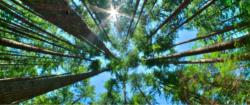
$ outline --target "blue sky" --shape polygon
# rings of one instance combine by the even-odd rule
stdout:
[[[103,87],[106,81],[111,78],[111,74],[109,72],[105,72],[105,73],[100,74],[97,76],[91,78],[90,81],[91,85],[94,85],[95,86],[96,98],[98,97],[98,94],[106,92],[106,89]],[[175,43],[177,43],[190,39],[195,38],[196,36],[197,31],[189,31],[183,30],[178,32],[179,38],[178,37],[175,41]],[[186,51],[190,49],[191,47],[191,46],[188,42],[187,44],[179,45],[181,46],[176,46],[175,49],[179,52]],[[170,100],[165,100],[165,99],[162,95],[160,98],[157,94],[156,100],[158,103],[163,104],[171,104]],[[126,90],[128,97],[131,97],[132,95],[131,91],[130,93],[130,88],[131,88],[128,83],[126,86]],[[137,68],[138,72],[145,72],[145,68],[142,66],[140,66]]]

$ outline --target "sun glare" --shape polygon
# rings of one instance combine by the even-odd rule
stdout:
[[[112,16],[115,16],[117,13],[117,11],[113,9],[110,11]]]

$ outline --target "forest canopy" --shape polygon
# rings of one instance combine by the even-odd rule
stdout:
[[[0,0],[0,7],[0,104],[119,104],[163,104],[160,98],[166,103],[171,104],[250,104],[250,82],[249,78],[250,70],[250,45],[250,1],[248,0]],[[182,46],[189,44],[189,48]],[[98,78],[97,82],[91,79]],[[183,39],[183,41],[175,41],[179,39]],[[106,91],[100,92],[101,88]],[[106,83],[99,84],[101,81]]]

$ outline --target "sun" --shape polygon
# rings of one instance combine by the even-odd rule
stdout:
[[[111,9],[110,13],[113,17],[114,16],[118,13],[117,12],[115,9]]]

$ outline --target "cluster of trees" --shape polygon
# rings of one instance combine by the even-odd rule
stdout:
[[[250,24],[249,17],[250,5],[250,1],[246,0],[128,0],[130,1],[122,0],[2,0],[0,3],[0,76],[0,103],[5,104],[13,104],[18,103],[29,104],[33,103],[40,104],[147,104],[158,104],[156,97],[158,95],[165,98],[166,100],[171,99],[171,103],[194,104],[250,104],[249,91],[249,87],[250,83],[249,78],[250,69],[249,60],[250,56],[249,51],[250,36],[248,32]],[[106,81],[104,87],[107,91],[97,96],[95,92],[95,86],[90,84],[90,78],[104,72],[111,73],[113,77]],[[177,44],[174,40],[178,37],[178,32],[182,30],[197,31],[197,37]],[[191,49],[187,51],[179,52],[173,47],[186,43],[193,43]],[[113,9],[118,11],[114,17],[109,13]],[[144,72],[137,73],[136,68],[145,68]],[[128,87],[131,92],[127,92]]]

